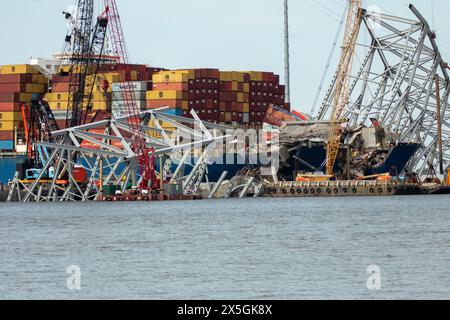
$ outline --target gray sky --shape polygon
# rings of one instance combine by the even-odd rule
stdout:
[[[129,49],[133,62],[168,68],[212,67],[227,70],[252,70],[271,71],[283,75],[283,0],[117,0]],[[346,0],[290,0],[292,84],[292,101],[295,108],[307,112],[311,109],[336,33]],[[0,22],[0,64],[27,63],[30,57],[48,57],[62,48],[67,26],[61,12],[75,3],[75,0],[2,0],[2,18]],[[450,60],[450,18],[450,0],[410,0],[438,31],[438,43],[445,59]],[[404,0],[364,0],[364,6],[376,5],[389,14],[413,18]],[[98,12],[102,1],[97,0]],[[334,62],[339,57],[335,53]],[[432,14],[434,1],[434,19]],[[333,66],[329,73],[334,73]]]

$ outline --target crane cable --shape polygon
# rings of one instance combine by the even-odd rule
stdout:
[[[325,82],[332,61],[337,45],[344,23],[346,17],[346,13],[348,9],[348,1],[347,4],[344,9],[344,11],[341,17],[340,23],[332,47],[322,78],[315,98],[313,106],[310,113],[312,117],[313,115],[314,117],[315,110],[317,106],[318,101],[322,92],[323,86]]]

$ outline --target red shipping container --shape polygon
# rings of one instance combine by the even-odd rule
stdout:
[[[0,93],[0,102],[20,102],[20,93]]]
[[[274,82],[274,74],[269,72],[264,72],[263,71],[262,76],[263,81],[272,82]]]
[[[219,78],[220,75],[220,71],[217,69],[201,69],[201,77],[204,78]]]
[[[274,75],[274,81],[273,82],[277,84],[281,83],[280,82],[280,76],[278,75]]]
[[[14,74],[6,75],[0,74],[0,84],[20,83],[31,83],[32,81],[32,74]]]
[[[0,84],[0,93],[22,93],[20,92],[25,93],[27,89],[27,88],[26,84],[22,83],[14,83],[10,84]]]
[[[1,132],[0,130],[0,140],[14,140],[14,131],[6,131],[2,130]]]
[[[0,102],[0,112],[20,112],[21,110],[21,104],[17,102]]]
[[[212,109],[213,107],[213,100],[209,99],[207,99],[206,102],[206,109]]]

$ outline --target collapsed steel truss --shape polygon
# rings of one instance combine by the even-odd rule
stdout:
[[[400,139],[407,142],[417,142],[421,144],[421,148],[410,162],[407,168],[423,174],[431,163],[437,167],[440,159],[439,137],[442,136],[442,161],[445,166],[450,165],[450,110],[447,110],[449,94],[449,77],[447,71],[447,65],[442,58],[435,40],[435,34],[430,28],[427,22],[414,6],[410,5],[411,10],[418,20],[412,20],[363,10],[357,49],[358,68],[354,68],[351,75],[350,97],[343,118],[350,119],[349,125],[371,125],[371,119],[377,119],[383,127],[400,135]],[[321,120],[329,119],[333,103],[336,81],[336,74],[322,104],[321,108],[315,116]]]
[[[17,173],[14,179],[8,199],[10,202],[17,191],[18,202],[26,202],[91,201],[101,196],[100,180],[105,185],[111,184],[120,187],[121,191],[125,192],[131,183],[134,187],[139,184],[139,179],[136,157],[132,147],[132,131],[127,122],[127,117],[106,120],[53,132],[52,136],[57,143],[41,142],[37,144],[51,151],[38,177],[32,181],[19,181]],[[153,149],[153,156],[161,160],[164,179],[182,183],[184,194],[197,194],[200,185],[207,174],[208,153],[216,143],[228,137],[221,133],[227,131],[228,127],[210,123],[202,122],[194,111],[191,112],[193,119],[166,114],[162,109],[143,112],[140,115],[143,120],[142,130],[148,147]],[[74,174],[75,167],[83,167],[88,173],[88,181],[81,183]],[[189,161],[195,150],[199,154],[195,164]],[[184,175],[184,166],[193,166],[188,175]],[[51,179],[45,176],[50,168],[54,173]],[[159,122],[169,123],[171,128],[163,128]],[[153,126],[144,125],[151,119]],[[83,144],[87,142],[88,148]]]

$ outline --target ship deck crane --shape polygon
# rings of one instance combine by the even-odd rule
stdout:
[[[349,102],[350,91],[349,91],[350,77],[354,60],[356,53],[356,43],[361,23],[362,13],[362,0],[349,0],[349,4],[342,51],[340,59],[336,81],[335,96],[334,98],[327,147],[327,158],[326,169],[327,175],[333,175],[335,162],[339,153],[341,141],[341,129],[342,117],[345,107]]]

